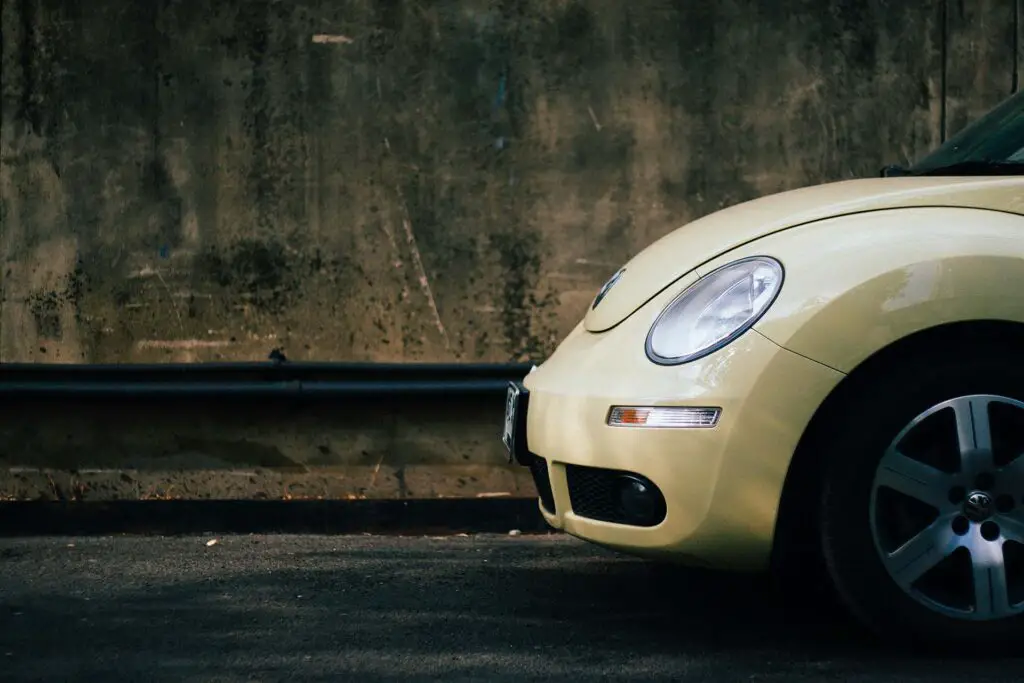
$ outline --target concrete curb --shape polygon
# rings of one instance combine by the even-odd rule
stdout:
[[[427,400],[421,395],[371,401],[346,401],[298,407],[271,401],[241,405],[234,401],[168,401],[164,402],[36,401],[4,402],[0,425],[0,500],[26,501],[221,500],[324,500],[531,497],[537,495],[528,468],[510,465],[500,439],[503,404],[501,397],[447,397]]]
[[[540,514],[536,498],[503,498],[499,499],[452,499],[269,501],[237,500],[179,500],[67,502],[27,501],[0,502],[0,536],[147,534],[166,535],[209,533],[284,533],[448,535],[462,533],[507,533],[513,530],[530,534],[552,532]]]
[[[441,498],[530,498],[536,496],[536,489],[528,469],[503,463],[421,464],[364,466],[354,465],[271,468],[265,467],[206,469],[68,469],[20,467],[0,468],[0,500],[21,501],[68,501],[81,502],[169,500],[353,500],[362,499],[417,500]]]

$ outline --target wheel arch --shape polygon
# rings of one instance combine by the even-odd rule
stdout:
[[[876,351],[860,363],[833,389],[815,412],[799,440],[785,477],[776,520],[771,562],[775,569],[785,571],[802,563],[818,564],[817,515],[806,512],[816,507],[815,482],[820,481],[825,458],[817,456],[817,446],[827,431],[829,423],[842,411],[845,403],[862,388],[895,364],[930,354],[954,352],[965,345],[980,346],[993,352],[1019,350],[1024,354],[1024,322],[985,319],[951,322],[920,330],[899,339]]]

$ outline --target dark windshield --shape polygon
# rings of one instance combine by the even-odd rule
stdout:
[[[965,128],[934,151],[907,169],[912,174],[921,174],[937,171],[949,167],[951,171],[958,168],[980,167],[986,164],[1006,167],[1019,164],[1024,166],[1024,89],[1011,96]]]

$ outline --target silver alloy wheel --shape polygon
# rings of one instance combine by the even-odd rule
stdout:
[[[986,621],[1024,614],[1024,566],[1018,558],[1024,558],[1024,445],[1011,452],[1006,449],[1020,438],[1019,426],[1024,415],[1024,403],[1001,396],[972,394],[938,404],[917,417],[895,438],[878,465],[872,489],[870,519],[874,544],[890,577],[913,599],[933,610],[958,619]],[[992,420],[995,413],[1005,420]]]

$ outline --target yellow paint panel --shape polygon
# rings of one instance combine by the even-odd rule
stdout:
[[[847,373],[873,353],[909,334],[945,323],[985,319],[1024,322],[1024,216],[992,211],[940,208],[913,208],[868,213],[826,220],[767,237],[713,261],[700,269],[702,273],[740,257],[764,253],[782,260],[787,272],[781,295],[755,328],[781,346]]]
[[[661,241],[636,260],[599,308],[610,312],[589,315],[546,362],[525,380],[531,395],[527,434],[531,450],[547,460],[557,510],[545,516],[553,526],[602,545],[642,555],[678,557],[722,567],[760,568],[768,561],[784,480],[799,439],[820,405],[850,369],[884,346],[915,331],[952,321],[986,318],[1024,321],[1024,178],[896,179],[849,182],[778,195],[718,213]],[[668,367],[653,364],[643,352],[647,331],[667,304],[700,276],[737,258],[767,254],[781,260],[787,272],[779,298],[755,327],[729,345],[695,362]],[[658,527],[640,528],[585,519],[573,512],[566,479],[567,464],[632,471],[650,478],[666,495],[668,515]],[[612,405],[717,407],[723,410],[717,427],[697,429],[651,429],[607,426],[606,419]],[[600,334],[588,329],[611,327]]]
[[[529,449],[552,462],[550,471],[558,514],[545,516],[553,526],[607,546],[645,555],[690,554],[720,566],[761,568],[768,559],[782,486],[795,446],[817,406],[841,379],[841,374],[783,349],[752,330],[731,345],[699,361],[676,367],[657,366],[645,358],[644,336],[659,311],[684,285],[672,286],[611,332],[597,335],[578,327],[550,358],[524,380],[531,396],[527,421]],[[648,477],[664,492],[668,507],[668,518],[657,527],[643,529],[585,519],[572,514],[564,472],[566,463],[632,471]],[[636,429],[606,426],[607,413],[612,405],[710,406],[723,408],[718,426],[710,429]]]
[[[597,308],[588,312],[585,319],[586,330],[598,332],[610,329],[658,292],[685,274],[708,261],[757,239],[798,226],[834,217],[901,207],[970,207],[990,209],[1024,215],[1024,178],[897,177],[852,180],[804,188],[768,196],[733,206],[685,225],[654,243],[626,264],[624,274]]]

